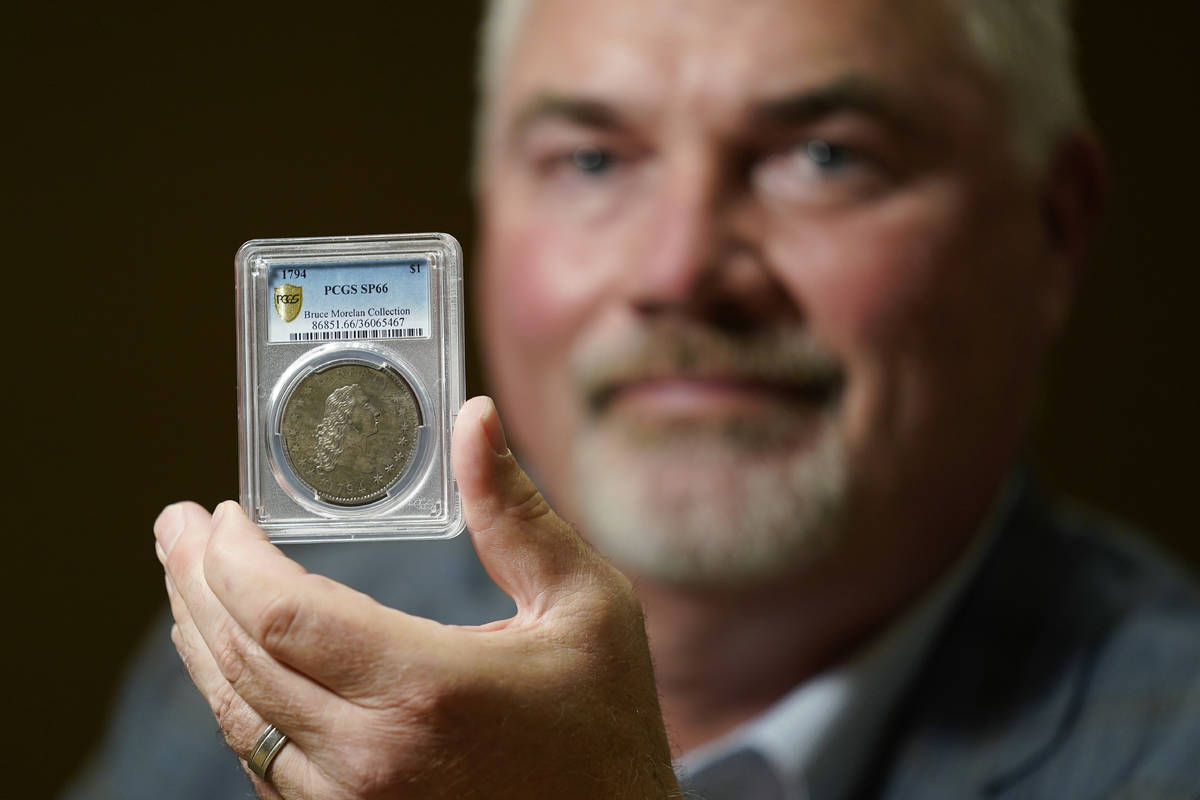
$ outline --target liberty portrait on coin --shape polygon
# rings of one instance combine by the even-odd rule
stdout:
[[[337,505],[364,505],[381,499],[408,471],[416,455],[421,421],[418,403],[411,386],[397,371],[363,362],[335,362],[301,378],[285,399],[280,426],[284,454],[295,475],[322,501]]]
[[[347,446],[360,467],[369,468],[369,464],[365,462],[365,448],[361,439],[377,434],[378,429],[379,413],[359,384],[355,383],[335,389],[326,399],[325,414],[315,433],[315,445],[314,460],[319,470],[326,473],[333,471],[343,459],[348,459]],[[346,439],[347,433],[357,434],[357,439],[352,437],[348,444]]]

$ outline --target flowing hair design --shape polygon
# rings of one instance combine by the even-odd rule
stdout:
[[[316,444],[314,457],[317,467],[324,472],[330,472],[336,467],[343,450],[345,435],[354,408],[365,397],[359,384],[355,383],[335,389],[326,399],[324,416],[315,433]]]

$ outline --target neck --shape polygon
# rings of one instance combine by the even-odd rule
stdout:
[[[789,691],[820,672],[840,662],[881,631],[941,575],[964,550],[983,515],[977,512],[951,535],[937,537],[924,530],[923,552],[916,559],[906,543],[914,540],[895,528],[871,540],[847,536],[840,551],[768,583],[742,587],[682,586],[633,577],[643,608],[665,722],[675,756],[711,741],[766,710]],[[870,560],[860,558],[864,552],[873,554]]]
[[[839,660],[871,629],[872,622],[848,595],[838,598],[833,591],[809,585],[801,577],[786,584],[740,589],[690,588],[635,581],[643,605],[664,717],[676,756],[714,739],[759,714],[794,687]]]

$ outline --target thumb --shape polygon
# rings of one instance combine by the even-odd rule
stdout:
[[[477,552],[488,574],[516,603],[520,611],[539,613],[551,604],[557,595],[594,570],[599,558],[567,522],[558,517],[509,450],[496,407],[490,398],[483,396],[470,399],[460,410],[453,430],[452,463],[461,494],[465,518]]]

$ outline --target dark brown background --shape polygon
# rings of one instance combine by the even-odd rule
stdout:
[[[208,505],[237,494],[232,257],[240,242],[254,237],[442,230],[460,236],[470,264],[473,240],[466,172],[476,2],[433,12],[431,4],[329,5],[321,12],[278,15],[248,3],[224,13],[198,6],[133,10],[49,8],[41,18],[8,25],[10,147],[5,325],[13,351],[5,393],[10,403],[9,508],[14,510],[7,604],[17,637],[6,650],[10,692],[7,795],[51,795],[98,735],[123,659],[162,600],[161,571],[153,555],[149,525],[163,503],[187,496]],[[1071,494],[1136,521],[1196,565],[1200,556],[1191,516],[1196,468],[1193,313],[1197,284],[1194,250],[1198,126],[1191,12],[1181,2],[1146,0],[1133,13],[1125,3],[1087,3],[1080,18],[1088,99],[1113,155],[1116,198],[1070,333],[1051,370],[1047,400],[1033,440],[1034,460],[1045,478]]]

